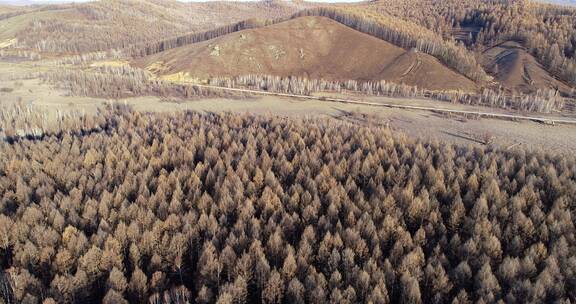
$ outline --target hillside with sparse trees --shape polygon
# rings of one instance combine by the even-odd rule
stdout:
[[[572,7],[552,5],[535,1],[523,0],[490,1],[470,0],[410,0],[404,1],[380,0],[366,5],[368,9],[416,23],[429,29],[449,39],[454,30],[463,28],[467,30],[468,37],[462,40],[470,49],[482,52],[485,48],[507,41],[519,41],[552,74],[573,86],[576,85],[576,8]]]
[[[148,42],[183,35],[190,32],[201,31],[252,18],[277,18],[291,14],[306,6],[306,4],[271,2],[258,2],[248,3],[228,2],[184,3],[173,0],[104,0],[73,4],[44,5],[37,7],[19,9],[0,14],[0,40],[16,38],[18,42],[15,47],[50,54],[74,54],[125,48],[134,44]]]

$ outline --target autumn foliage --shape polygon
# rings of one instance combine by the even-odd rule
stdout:
[[[388,0],[380,0],[364,5],[364,9],[374,11],[420,25],[445,37],[450,37],[453,30],[461,28],[472,29],[467,43],[470,48],[482,52],[486,47],[510,40],[521,42],[539,61],[549,72],[573,86],[576,85],[576,11],[575,7],[554,5],[543,3],[547,1],[509,0],[490,0],[486,1],[472,0],[406,0],[402,1]]]
[[[576,295],[573,210],[576,199],[576,158],[532,152],[458,147],[441,143],[410,140],[379,127],[362,127],[329,119],[288,119],[273,117],[199,114],[190,112],[175,114],[145,114],[117,111],[99,119],[99,126],[110,126],[90,133],[64,131],[38,139],[22,139],[0,144],[0,258],[13,284],[14,298],[20,303],[216,303],[469,303],[574,301]]]

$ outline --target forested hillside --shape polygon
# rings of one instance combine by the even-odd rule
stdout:
[[[78,124],[82,129],[64,129],[62,133],[32,140],[22,139],[0,143],[0,259],[14,282],[14,298],[19,303],[91,302],[116,303],[212,303],[308,303],[424,303],[567,302],[576,299],[573,214],[576,197],[576,159],[572,156],[557,156],[533,152],[509,151],[487,148],[464,148],[433,142],[410,140],[379,127],[361,127],[328,119],[303,119],[186,113],[167,115],[115,111],[94,121]]]
[[[0,14],[0,40],[17,38],[19,47],[36,51],[54,53],[81,53],[123,48],[133,44],[159,40],[195,31],[205,30],[235,22],[252,18],[277,18],[291,14],[307,5],[278,2],[248,2],[184,3],[172,0],[103,0],[76,4],[47,5],[36,8],[26,8],[11,14]]]
[[[507,1],[491,0],[486,1],[474,0],[409,0],[405,1],[385,0],[380,0],[367,4],[367,8],[389,15],[398,17],[421,25],[448,38],[454,28],[466,28],[470,34],[467,44],[472,48],[482,51],[484,47],[511,40],[520,42],[554,75],[572,85],[576,85],[576,8],[551,5],[527,0],[511,0]]]

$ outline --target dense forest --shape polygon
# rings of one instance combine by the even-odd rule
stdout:
[[[0,291],[9,303],[244,303],[496,303],[568,303],[576,300],[576,272],[574,211],[576,199],[576,158],[535,152],[452,146],[443,143],[411,140],[380,127],[362,127],[330,119],[287,119],[278,117],[198,114],[191,112],[175,114],[143,114],[117,109],[77,126],[90,127],[90,131],[65,127],[52,135],[31,139],[23,138],[0,142],[0,261],[6,272],[0,272]],[[9,280],[12,289],[4,288]]]

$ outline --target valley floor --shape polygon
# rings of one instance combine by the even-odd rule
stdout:
[[[479,145],[492,144],[511,149],[520,148],[569,154],[576,150],[576,125],[561,124],[551,125],[530,121],[515,121],[509,120],[467,117],[461,115],[436,113],[428,111],[388,108],[357,104],[349,104],[275,96],[256,96],[243,99],[217,98],[186,100],[169,99],[156,97],[140,97],[113,101],[128,104],[138,111],[148,112],[189,110],[203,112],[228,112],[266,114],[285,116],[309,116],[330,117],[359,124],[377,124],[388,127],[411,136],[427,139],[432,139],[462,145]],[[1,107],[17,103],[32,107],[54,116],[59,111],[78,111],[94,115],[98,108],[109,101],[97,98],[67,96],[66,92],[55,89],[38,79],[16,80],[5,80],[0,80],[0,88],[6,88],[0,92]],[[510,113],[487,108],[458,105],[442,102],[375,97],[362,98],[357,96],[347,96],[352,99],[378,103],[396,104],[503,113]],[[553,117],[564,119],[575,119],[571,117]]]

